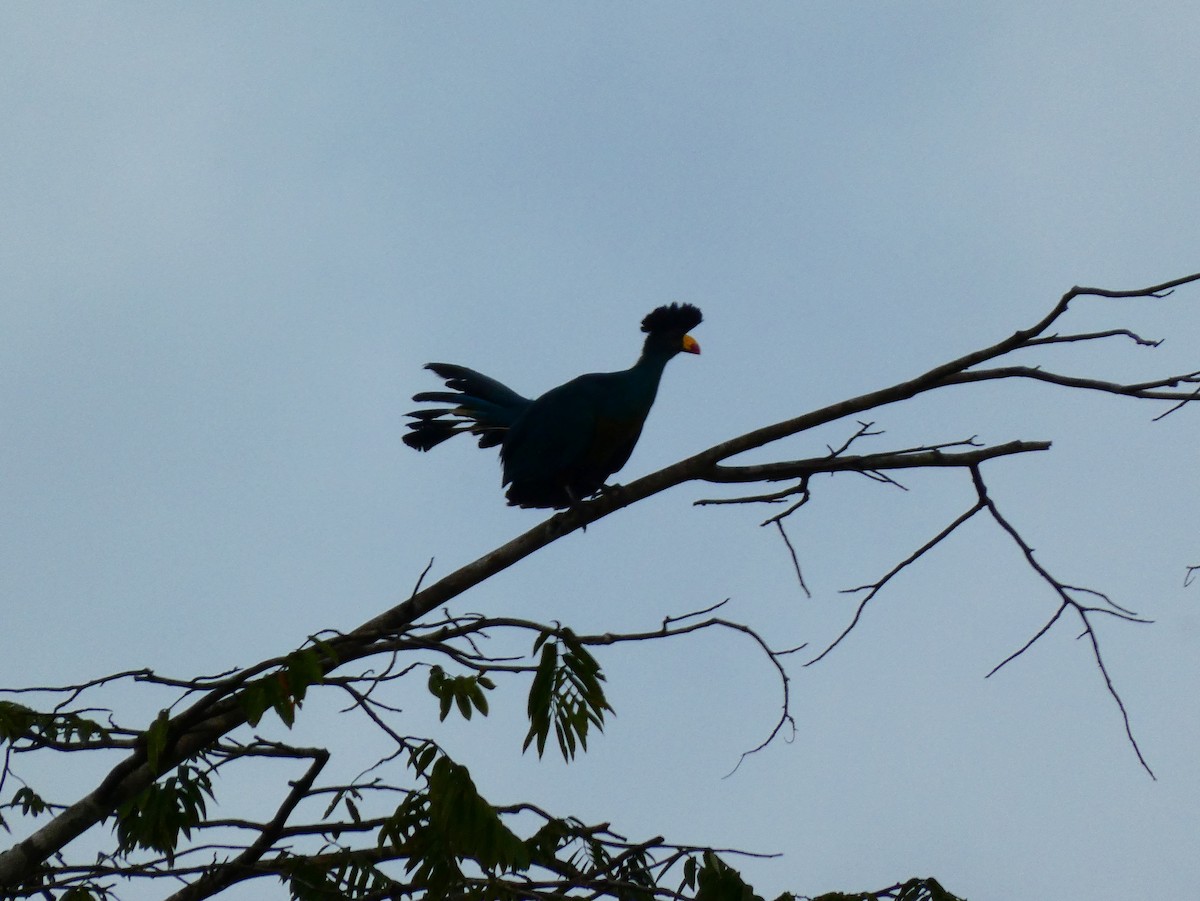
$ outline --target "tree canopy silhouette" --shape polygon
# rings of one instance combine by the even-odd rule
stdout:
[[[1042,625],[995,667],[1008,666],[1063,620],[1071,620],[1089,643],[1100,686],[1122,713],[1128,745],[1143,769],[1152,776],[1094,626],[1101,618],[1131,624],[1147,621],[1097,588],[1066,581],[1035,552],[984,477],[995,461],[1046,453],[1052,442],[1028,436],[988,445],[971,436],[859,453],[865,439],[881,435],[870,419],[875,410],[924,394],[982,382],[1034,381],[1072,392],[1096,392],[1148,403],[1165,416],[1200,398],[1200,370],[1165,374],[1138,381],[1081,376],[1013,360],[1014,355],[1066,343],[1093,346],[1113,338],[1151,349],[1158,343],[1121,326],[1094,332],[1055,331],[1074,302],[1161,298],[1200,279],[1198,273],[1134,291],[1073,287],[1038,321],[986,347],[961,355],[912,378],[742,433],[586,502],[579,502],[438,580],[425,584],[428,568],[406,599],[349,631],[315,631],[300,647],[248,666],[210,676],[180,677],[136,668],[69,685],[7,688],[0,703],[0,821],[16,840],[0,857],[0,891],[5,897],[108,898],[145,883],[179,901],[214,897],[238,884],[280,879],[294,899],[483,898],[743,899],[755,897],[742,871],[757,849],[719,849],[658,836],[627,837],[611,821],[592,823],[527,802],[493,804],[434,735],[412,735],[388,694],[400,682],[422,679],[442,718],[487,716],[495,693],[523,689],[526,699],[525,749],[540,756],[548,750],[569,761],[587,750],[612,715],[602,665],[604,648],[622,644],[653,648],[657,642],[717,630],[736,632],[769,661],[779,679],[779,714],[762,739],[746,742],[751,755],[794,726],[789,694],[795,667],[817,664],[848,637],[893,579],[974,518],[990,520],[1044,586],[1052,607]],[[817,476],[853,473],[892,486],[905,470],[933,470],[970,481],[974,501],[935,533],[914,539],[911,552],[869,583],[850,589],[860,599],[842,634],[824,648],[788,645],[723,615],[723,603],[664,616],[658,630],[584,634],[564,625],[464,609],[463,595],[494,575],[577,530],[678,485],[738,486],[736,494],[695,500],[697,504],[762,505],[771,511],[764,520],[786,543],[803,587],[802,554],[790,541],[786,526],[818,489]],[[375,730],[390,749],[358,776],[329,779],[331,751],[266,736],[268,724],[292,729],[316,695],[343,700],[346,729]],[[846,439],[820,456],[747,463],[734,458],[830,423],[845,423]],[[257,814],[228,813],[215,776],[242,770],[263,773]],[[61,799],[50,774],[56,759],[95,761],[104,768],[91,789],[75,799]],[[948,899],[954,896],[926,877],[837,898]],[[111,699],[121,685],[169,699],[148,720],[120,710]]]

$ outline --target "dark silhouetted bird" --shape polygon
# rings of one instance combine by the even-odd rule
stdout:
[[[689,304],[673,304],[656,309],[644,318],[640,329],[647,334],[639,360],[625,371],[582,375],[531,401],[485,375],[455,364],[431,363],[425,366],[444,380],[449,391],[421,392],[412,399],[452,405],[414,411],[403,439],[409,446],[424,452],[461,432],[477,436],[480,448],[499,446],[508,503],[522,507],[555,508],[569,507],[605,488],[605,481],[628,461],[654,401],[665,364],[679,352],[700,353],[699,344],[687,333],[703,320],[699,309]]]

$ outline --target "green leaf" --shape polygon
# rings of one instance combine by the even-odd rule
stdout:
[[[418,776],[424,775],[428,769],[433,760],[438,755],[438,747],[431,742],[424,745],[413,753],[412,758],[412,765],[414,770]]]
[[[697,875],[698,889],[695,896],[696,901],[763,901],[744,881],[736,870],[726,864],[712,851],[705,851],[703,855],[703,864]]]
[[[534,643],[534,652],[541,648],[541,657],[530,687],[527,706],[527,711],[530,727],[522,747],[524,752],[536,738],[537,756],[542,757],[551,725],[551,713],[553,708],[555,680],[558,660],[557,644],[544,642],[549,637],[547,633],[542,633]]]
[[[478,677],[470,687],[469,697],[471,702],[474,706],[482,715],[487,716],[489,711],[487,699],[483,689],[492,687],[489,680],[484,677]]]
[[[169,736],[169,730],[170,720],[168,710],[162,709],[158,714],[153,722],[147,729],[145,733],[147,760],[152,771],[158,772],[162,753],[166,748]]]
[[[697,863],[695,857],[688,857],[685,861],[683,869],[683,877],[680,888],[682,892],[682,888],[694,889],[696,883]]]
[[[462,690],[462,686],[455,684],[454,698],[460,713],[466,720],[470,720],[473,712],[473,708],[471,702],[470,697],[467,691]]]
[[[443,693],[442,687],[445,680],[445,672],[441,666],[436,664],[430,667],[430,673],[427,685],[430,692],[436,697],[441,697]]]
[[[265,682],[261,679],[248,683],[238,696],[238,702],[247,719],[247,723],[252,727],[257,726],[266,710],[271,707],[271,703]]]
[[[286,665],[291,694],[296,706],[300,706],[306,694],[308,687],[321,681],[324,677],[320,653],[315,648],[306,648],[294,652],[286,657]]]
[[[36,817],[48,809],[48,805],[33,789],[27,786],[23,786],[14,792],[9,806],[19,807],[23,815],[31,815]]]

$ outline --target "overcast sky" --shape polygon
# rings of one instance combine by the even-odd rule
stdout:
[[[1195,67],[1200,14],[1193,3],[711,3],[215,4],[7,4],[0,11],[0,684],[64,683],[145,665],[178,676],[215,672],[289,650],[322,628],[350,629],[405,596],[430,558],[441,575],[538,523],[541,514],[505,507],[495,455],[462,440],[421,456],[400,444],[410,394],[435,387],[427,360],[467,363],[532,396],[581,372],[624,368],[637,356],[644,313],[673,299],[702,307],[701,355],[673,361],[625,481],[746,430],[904,378],[1033,323],[1074,283],[1133,289],[1200,270],[1200,78]],[[617,718],[573,766],[519,755],[523,685],[509,685],[489,721],[439,733],[494,803],[528,799],[623,831],[783,855],[743,866],[759,893],[863,890],[926,874],[973,901],[1190,897],[1200,882],[1200,587],[1183,587],[1184,566],[1200,562],[1195,410],[1150,422],[1163,408],[1033,386],[990,384],[881,410],[872,450],[967,438],[1053,440],[1053,452],[988,465],[994,498],[1056,576],[1100,590],[1157,622],[1151,627],[1101,623],[1101,644],[1157,783],[1140,768],[1075,623],[1067,623],[992,680],[983,676],[1039,628],[1057,604],[994,525],[977,520],[884,591],[852,638],[818,666],[792,672],[796,741],[778,742],[723,778],[778,717],[779,684],[751,643],[728,634],[602,652]],[[876,579],[973,503],[964,473],[906,476],[907,493],[852,478],[827,479],[790,527],[814,598],[799,594],[786,551],[758,509],[692,507],[721,489],[685,485],[569,537],[460,599],[455,609],[561,621],[581,631],[639,630],[717,601],[780,647],[828,642],[847,622],[854,602],[839,590]],[[1160,301],[1079,303],[1068,330],[1130,327],[1167,342],[1156,352],[1117,342],[1022,359],[1085,375],[1139,378],[1200,367],[1200,288]],[[849,436],[848,423],[755,458],[813,455]],[[358,722],[346,774],[382,754],[379,736]],[[434,704],[416,686],[399,700],[419,730],[436,728]],[[89,781],[67,770],[41,790],[69,802]],[[286,897],[282,887],[262,884],[241,897]],[[304,737],[335,742],[351,720]]]

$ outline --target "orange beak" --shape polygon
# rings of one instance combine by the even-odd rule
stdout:
[[[685,352],[700,355],[700,346],[696,340],[690,335],[685,335],[682,340],[682,351]]]

